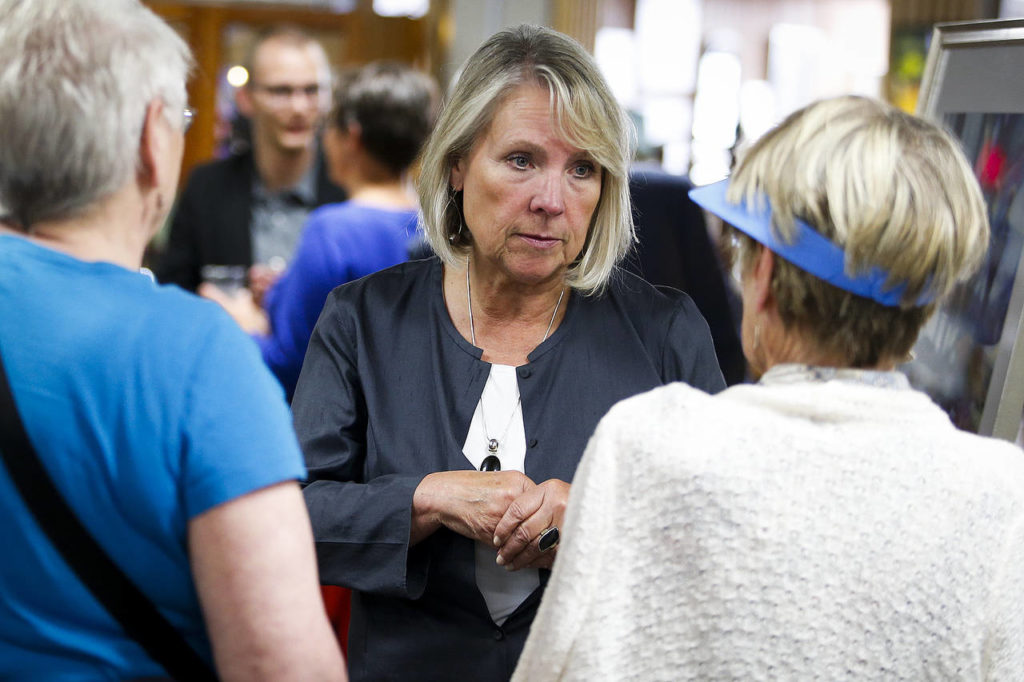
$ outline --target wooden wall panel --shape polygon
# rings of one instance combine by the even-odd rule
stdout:
[[[892,10],[892,25],[897,28],[904,26],[909,26],[944,22],[972,20],[995,17],[998,9],[996,0],[891,0]]]
[[[596,33],[598,26],[598,15],[602,0],[554,0],[551,15],[552,23],[551,27],[574,38],[582,44],[588,51],[593,52]]]

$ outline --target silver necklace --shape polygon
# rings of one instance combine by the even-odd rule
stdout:
[[[487,441],[487,447],[489,455],[496,455],[501,443],[505,438],[521,402],[521,394],[517,398],[516,403],[499,439],[491,437],[488,429],[482,393],[478,401],[485,437]],[[469,263],[467,259],[466,277],[467,297],[472,344],[476,346],[475,328],[472,308]],[[548,338],[556,315],[564,296],[565,290],[563,286],[553,311],[548,325],[541,342],[542,343]]]

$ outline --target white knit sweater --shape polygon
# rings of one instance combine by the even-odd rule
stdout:
[[[554,572],[513,680],[528,682],[548,680],[1024,680],[1024,453],[1009,444],[957,431],[927,396],[904,387],[881,387],[848,380],[819,381],[801,367],[774,368],[759,385],[738,386],[712,397],[679,383],[618,403],[599,425],[575,478]],[[900,382],[902,374],[856,373]]]

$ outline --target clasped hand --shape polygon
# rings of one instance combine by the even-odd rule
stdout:
[[[545,529],[561,525],[570,489],[570,484],[554,478],[537,484],[519,471],[491,472],[453,471],[431,474],[424,478],[416,492],[413,508],[431,520],[434,528],[443,526],[466,537],[495,546],[497,563],[512,571],[527,568],[551,568],[556,550],[541,553],[537,538]]]

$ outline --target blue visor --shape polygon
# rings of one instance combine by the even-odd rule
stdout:
[[[713,184],[690,190],[689,197],[699,205],[801,269],[836,287],[889,307],[899,306],[906,289],[905,283],[890,287],[888,274],[880,268],[874,267],[852,276],[846,272],[844,251],[800,219],[794,219],[797,234],[791,243],[783,242],[772,229],[771,210],[766,198],[762,209],[748,207],[746,203],[732,204],[725,198],[730,181],[724,180]],[[917,306],[930,303],[934,296],[928,295],[918,298]]]

